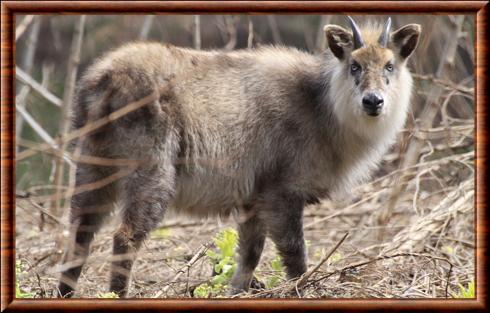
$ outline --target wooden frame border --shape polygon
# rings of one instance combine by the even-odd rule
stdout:
[[[1,311],[15,312],[40,311],[99,311],[130,312],[142,310],[155,311],[226,311],[230,310],[281,311],[303,312],[308,311],[331,310],[355,311],[364,310],[393,309],[399,311],[429,310],[434,311],[485,311],[489,310],[488,285],[488,233],[487,192],[484,186],[487,178],[487,159],[488,134],[486,124],[488,116],[487,102],[488,68],[488,1],[311,1],[307,2],[295,1],[164,1],[113,2],[97,1],[92,2],[72,1],[3,1],[1,5],[1,273]],[[68,299],[64,300],[48,299],[14,299],[15,239],[14,193],[15,137],[14,120],[15,116],[14,95],[15,14],[46,14],[50,13],[73,14],[88,13],[92,14],[115,13],[146,14],[150,13],[171,14],[197,12],[202,14],[217,13],[253,13],[257,14],[276,13],[286,14],[299,13],[309,14],[330,13],[419,13],[442,14],[474,14],[476,18],[476,115],[476,200],[476,270],[477,298],[473,300],[437,300],[345,299],[323,300],[303,299],[282,299],[278,300],[260,299],[188,299],[182,300],[166,299]]]

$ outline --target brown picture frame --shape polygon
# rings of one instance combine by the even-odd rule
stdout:
[[[142,310],[155,311],[242,311],[246,310],[263,311],[292,311],[296,312],[328,310],[356,311],[363,310],[385,310],[410,311],[419,310],[442,311],[489,311],[488,288],[488,227],[487,194],[485,186],[487,175],[487,155],[488,135],[486,127],[487,116],[488,54],[488,1],[308,1],[130,1],[3,1],[1,5],[1,311],[11,312],[40,311],[52,312],[59,311],[99,311],[130,312]],[[15,105],[14,65],[15,45],[15,14],[46,14],[50,13],[66,14],[99,14],[103,13],[122,14],[183,14],[187,13],[212,14],[246,13],[259,14],[273,13],[288,14],[294,13],[313,14],[406,13],[451,14],[473,14],[476,18],[476,108],[476,196],[475,200],[476,234],[476,299],[459,300],[455,299],[446,300],[334,299],[330,300],[308,299],[249,299],[110,299],[15,299],[15,216],[14,212],[15,152]]]

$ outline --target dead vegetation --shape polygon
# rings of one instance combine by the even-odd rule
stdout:
[[[452,182],[442,181],[444,188],[422,193],[417,202],[417,213],[414,209],[416,181],[411,182],[387,225],[377,225],[376,214],[391,190],[386,186],[389,175],[356,191],[354,201],[343,203],[324,201],[319,205],[307,207],[305,220],[310,269],[323,260],[327,253],[344,234],[349,234],[343,243],[332,252],[324,264],[313,272],[304,285],[299,287],[298,281],[283,281],[283,276],[271,266],[275,253],[272,243],[268,243],[256,275],[259,280],[265,282],[272,277],[279,276],[278,284],[272,288],[238,296],[241,297],[337,297],[346,298],[372,297],[417,298],[454,297],[460,293],[460,285],[467,286],[474,278],[474,189],[472,171],[463,167],[471,166],[474,157],[469,153],[448,159],[436,160],[424,166],[431,169],[431,176],[440,175],[441,170],[468,170],[468,176],[462,181],[451,176]],[[232,220],[222,224],[213,220],[202,222],[184,222],[182,218],[168,220],[148,240],[135,266],[134,281],[131,295],[137,297],[191,297],[193,288],[210,280],[212,272],[212,262],[204,252],[205,246],[215,250],[212,240],[218,230],[234,224]],[[39,214],[26,214],[26,212],[39,212],[28,200],[18,199],[18,214],[28,218],[18,219],[17,242],[18,258],[26,272],[19,277],[22,288],[39,296],[51,296],[57,282],[56,261],[59,255],[55,250],[52,232],[48,230],[39,231]],[[115,223],[99,233],[92,247],[93,251],[79,284],[79,294],[85,297],[95,297],[103,295],[107,289],[112,233]],[[381,243],[377,238],[381,233],[386,240]],[[426,182],[434,177],[422,177]]]
[[[325,298],[433,298],[474,297],[475,258],[474,153],[474,100],[472,62],[473,44],[472,33],[473,17],[418,17],[426,33],[414,57],[415,87],[413,113],[397,144],[385,158],[380,169],[372,180],[347,194],[308,207],[305,212],[305,236],[308,248],[309,270],[299,281],[285,281],[273,245],[268,241],[256,274],[257,282],[253,291],[235,296],[242,298],[282,298],[286,297]],[[68,149],[66,143],[83,135],[83,131],[64,133],[63,137],[55,136],[43,128],[35,104],[39,98],[51,103],[58,111],[67,100],[51,93],[49,79],[35,80],[31,65],[16,74],[21,87],[17,99],[18,121],[23,120],[34,134],[18,132],[16,221],[17,297],[54,297],[58,278],[61,243],[67,232],[66,202],[52,201],[69,197],[73,192],[70,171],[74,161],[99,162],[104,161],[78,155],[76,150]],[[219,231],[235,225],[233,220],[190,220],[186,217],[169,216],[145,244],[135,265],[130,296],[149,298],[177,298],[197,296],[196,289],[211,281],[215,261],[208,251],[220,252],[214,239]],[[113,230],[119,222],[115,219],[96,236],[89,259],[80,279],[77,296],[88,297],[112,297],[107,292]],[[222,29],[223,45],[227,47],[239,39],[248,47],[265,35],[253,31],[258,27],[251,18],[242,20],[235,18],[218,19],[217,23]],[[21,47],[34,50],[40,17],[26,17],[18,23],[16,40],[30,40]],[[52,173],[42,180],[33,180],[40,165],[56,169],[57,159],[65,162],[65,179]],[[205,32],[200,28],[206,20],[189,17],[193,44],[199,46],[205,44]],[[284,39],[281,20],[269,18],[263,21],[272,28],[271,39],[278,42]],[[139,36],[146,38],[157,19],[145,19]],[[143,99],[111,116],[117,118],[145,104]],[[225,289],[214,288],[206,296],[221,297],[226,295]],[[395,19],[401,24],[416,19],[409,16],[399,16]],[[240,22],[253,32],[241,37]],[[87,131],[109,122],[110,118],[88,126]],[[436,61],[427,60],[426,55],[439,55]],[[33,64],[32,60],[25,60],[18,65]],[[131,165],[122,160],[117,160],[123,165]],[[26,52],[25,58],[34,58]]]

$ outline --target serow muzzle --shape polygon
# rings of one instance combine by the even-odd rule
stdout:
[[[373,92],[370,92],[365,95],[362,100],[363,108],[365,111],[369,116],[377,116],[381,113],[384,101],[382,97],[377,93]]]

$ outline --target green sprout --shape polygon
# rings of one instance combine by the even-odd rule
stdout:
[[[475,298],[475,284],[473,280],[472,280],[468,283],[467,287],[465,287],[461,284],[458,284],[459,288],[460,288],[459,292],[455,295],[453,296],[456,298]]]
[[[236,263],[234,259],[235,252],[238,241],[238,234],[234,229],[228,228],[218,233],[214,239],[215,244],[217,248],[217,251],[209,250],[206,253],[214,266],[214,271],[216,274],[209,282],[199,285],[194,291],[194,296],[206,298],[216,295],[222,294],[226,289],[228,284],[231,279],[236,268]]]
[[[15,282],[16,286],[15,295],[16,298],[34,298],[35,294],[36,293],[30,292],[26,292],[21,289],[19,285],[19,279],[20,275],[25,274],[27,273],[22,269],[22,265],[20,261],[18,260],[17,259],[15,270],[16,268]]]
[[[104,293],[99,293],[97,296],[97,298],[109,298],[107,299],[115,298],[119,298],[119,296],[114,292],[108,292]]]
[[[268,288],[272,288],[277,286],[284,278],[284,267],[281,256],[276,256],[270,263],[270,267],[276,272],[271,274],[271,276],[267,278],[266,283],[266,287]]]

